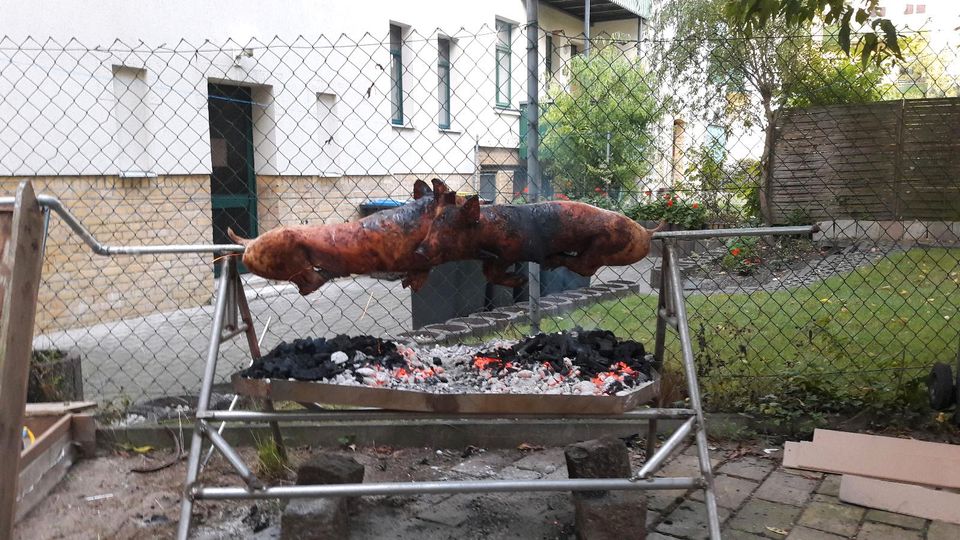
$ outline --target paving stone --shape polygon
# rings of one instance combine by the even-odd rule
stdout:
[[[291,499],[287,505],[281,517],[281,540],[297,540],[303,538],[313,538],[319,540],[339,540],[346,537],[349,533],[348,524],[349,513],[346,499],[342,497],[311,499]]]
[[[430,506],[415,514],[418,519],[452,527],[457,527],[466,521],[470,515],[467,503],[469,499],[462,497],[450,497],[439,503]]]
[[[498,452],[486,452],[470,458],[451,468],[453,472],[472,477],[479,478],[492,477],[501,469],[510,464],[510,460],[504,455]]]
[[[791,528],[789,534],[786,538],[786,540],[842,540],[844,537],[798,525]]]
[[[648,509],[646,513],[646,527],[649,529],[652,525],[658,521],[660,517],[660,513],[653,511]]]
[[[932,521],[927,532],[926,540],[957,540],[960,536],[960,525],[939,521]]]
[[[697,457],[684,454],[678,454],[668,461],[656,475],[659,477],[683,477],[698,476],[700,473],[698,458]]]
[[[781,471],[787,474],[793,475],[816,480],[822,480],[826,476],[825,473],[814,471],[800,469],[786,468],[782,468]]]
[[[866,521],[883,523],[907,529],[915,529],[919,530],[923,528],[926,522],[924,519],[912,516],[884,511],[882,510],[871,509],[867,511],[865,518]]]
[[[724,529],[721,531],[723,540],[765,540],[767,539],[763,536],[756,535],[752,533],[731,529]]]
[[[501,479],[522,480],[532,480],[539,479],[542,477],[541,473],[531,470],[520,469],[514,466],[508,466],[500,471],[496,476]]]
[[[666,535],[656,532],[651,532],[646,535],[646,540],[681,540],[673,536]]]
[[[912,530],[908,530],[881,523],[865,522],[857,536],[857,540],[922,540],[922,535],[920,531]]]
[[[728,524],[729,528],[762,535],[766,535],[768,531],[767,527],[789,530],[802,509],[790,505],[758,499],[752,499],[746,503]]]
[[[797,506],[801,506],[806,503],[819,481],[792,474],[788,474],[781,470],[776,470],[768,477],[754,494],[755,498]]]
[[[798,523],[807,527],[844,536],[850,536],[854,535],[865,512],[863,508],[850,505],[818,502],[811,502],[803,512]]]
[[[837,504],[843,504],[838,497],[816,493],[814,493],[809,501],[814,502],[819,502]]]
[[[590,496],[580,493],[574,494],[575,520],[578,540],[620,540],[626,531],[646,531],[646,515],[645,498],[642,492],[632,491],[611,491],[601,496]]]
[[[519,469],[530,470],[546,475],[551,474],[560,467],[564,465],[564,458],[562,449],[558,448],[551,448],[543,451],[536,451],[514,462],[513,466]]]
[[[656,531],[664,534],[692,539],[709,538],[706,507],[703,503],[687,500],[667,515],[660,524],[656,527]],[[721,525],[729,517],[730,511],[723,508],[718,508]]]
[[[648,508],[661,511],[674,504],[683,501],[686,493],[684,490],[652,490],[648,492]]]
[[[720,468],[720,472],[729,475],[753,480],[758,482],[764,479],[770,471],[776,468],[776,463],[771,460],[754,457],[743,457],[738,459],[724,463]]]
[[[841,475],[828,474],[817,488],[815,493],[834,497],[838,497],[840,487]]]
[[[715,489],[718,505],[725,508],[736,509],[746,500],[759,484],[756,482],[724,475],[720,475],[714,478]],[[691,497],[695,500],[704,501],[704,490],[695,490]]]

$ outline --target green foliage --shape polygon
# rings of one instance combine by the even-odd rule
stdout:
[[[751,275],[762,262],[758,247],[758,237],[735,237],[730,239],[726,242],[727,252],[721,261],[721,265],[729,271],[734,271],[741,275]]]
[[[960,332],[955,306],[960,305],[960,249],[913,249],[886,257],[875,264],[837,276],[811,286],[773,292],[759,291],[747,294],[693,294],[688,297],[687,311],[691,329],[698,334],[695,349],[699,365],[705,365],[701,386],[710,409],[741,412],[748,408],[757,413],[779,415],[785,422],[819,412],[869,410],[884,419],[927,411],[919,382],[934,362],[953,362]],[[649,343],[654,337],[657,295],[637,295],[583,309],[542,323],[544,332],[578,325],[610,329],[619,336]],[[668,338],[665,361],[674,366],[679,362],[679,343]]]
[[[790,86],[785,94],[784,104],[789,107],[805,107],[819,105],[826,105],[875,102],[883,99],[891,86],[883,81],[888,69],[874,64],[865,67],[853,62],[845,55],[828,51],[819,51],[811,47],[803,51],[805,58],[788,82]]]
[[[889,57],[902,58],[896,29],[890,20],[874,16],[881,0],[862,0],[855,2],[848,0],[766,0],[760,1],[724,0],[724,13],[730,22],[746,35],[752,35],[779,22],[792,29],[807,28],[813,23],[821,21],[827,25],[838,25],[838,45],[845,54],[851,55],[851,22],[855,21],[859,25],[866,24],[870,29],[859,34],[859,43],[853,52],[857,53],[863,66],[867,65],[872,59],[877,66]]]
[[[270,478],[282,478],[285,474],[287,464],[272,437],[268,437],[261,440],[255,437],[258,471],[264,476]]]
[[[686,172],[685,183],[698,193],[706,222],[718,222],[732,224],[752,224],[759,220],[759,210],[760,162],[754,159],[727,160],[725,156],[707,146],[693,149],[689,156],[690,165]]]
[[[679,198],[674,194],[670,193],[660,196],[654,196],[650,191],[649,196],[628,210],[625,214],[637,221],[664,221],[668,223],[681,226],[686,229],[702,229],[706,220],[706,211],[701,203],[693,201],[686,201]]]
[[[643,176],[650,168],[647,151],[651,143],[648,127],[656,123],[662,110],[655,99],[647,74],[639,62],[631,59],[613,42],[596,44],[589,57],[576,56],[569,63],[570,81],[567,89],[555,84],[549,91],[548,102],[540,119],[548,127],[541,143],[540,158],[545,173],[553,177],[554,187],[574,199],[591,196],[597,187],[606,192],[632,188],[636,178]]]

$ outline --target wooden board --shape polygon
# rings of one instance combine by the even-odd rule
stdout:
[[[0,492],[0,538],[12,538],[16,509],[16,501],[24,410],[42,259],[43,217],[30,183],[22,182],[17,191],[13,213],[0,212],[0,300],[0,396],[0,478],[5,483]]]
[[[841,474],[850,474],[887,480],[940,487],[960,488],[960,446],[824,430],[816,430],[813,442],[788,442],[785,446],[783,465],[787,467],[813,470]]]
[[[842,475],[839,496],[841,501],[877,509],[928,519],[960,524],[960,494],[952,491],[849,475]]]
[[[38,416],[60,416],[69,413],[74,413],[95,408],[98,403],[90,401],[69,401],[65,402],[33,403],[26,404],[25,417]]]

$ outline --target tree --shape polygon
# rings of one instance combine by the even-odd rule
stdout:
[[[540,156],[545,174],[553,177],[554,186],[570,196],[583,197],[602,191],[633,190],[636,179],[645,175],[651,166],[646,151],[652,141],[648,128],[660,118],[663,109],[655,98],[647,72],[612,40],[593,44],[590,56],[576,56],[568,64],[569,82],[565,87],[557,83],[550,88],[541,120],[545,127],[540,149]]]
[[[850,56],[851,49],[852,21],[867,29],[859,31],[858,49],[862,64],[866,66],[872,56],[877,65],[890,57],[902,58],[896,29],[890,20],[878,16],[880,0],[763,0],[759,1],[725,0],[724,11],[727,18],[748,36],[771,25],[783,24],[791,28],[805,28],[818,20],[828,25],[837,25],[838,45],[843,52]]]
[[[663,73],[669,87],[685,89],[686,109],[696,111],[713,110],[713,115],[748,126],[762,126],[766,132],[761,162],[761,178],[767,180],[775,116],[782,107],[868,102],[883,98],[882,86],[877,86],[884,74],[882,65],[858,65],[841,52],[840,37],[815,40],[809,27],[799,28],[782,20],[767,21],[764,26],[747,31],[730,19],[724,8],[728,0],[677,0],[665,6],[659,24],[661,33],[675,32],[675,39],[663,40]],[[764,221],[770,223],[771,217],[767,195],[770,187],[761,181],[760,199]]]

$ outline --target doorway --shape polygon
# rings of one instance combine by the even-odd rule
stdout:
[[[209,83],[208,88],[208,105],[210,124],[210,139],[212,167],[210,179],[213,232],[212,242],[216,244],[231,244],[226,232],[229,227],[242,237],[253,238],[258,235],[256,181],[254,162],[252,96],[250,87]],[[241,272],[248,272],[240,263],[238,267]],[[217,264],[214,273],[219,273]]]

